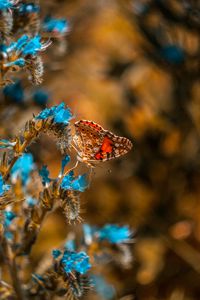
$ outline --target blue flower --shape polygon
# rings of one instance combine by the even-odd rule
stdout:
[[[16,214],[11,211],[4,211],[4,225],[5,227],[9,227],[11,224],[13,220],[16,216]]]
[[[27,35],[23,35],[16,41],[18,42],[13,42],[9,45],[8,46],[4,45],[1,46],[3,52],[5,52],[11,54],[11,53],[20,55],[21,54],[22,56],[33,55],[33,56],[37,54],[38,52],[43,50],[47,48],[50,44],[51,43],[42,44],[40,35],[34,36],[36,37],[31,38]]]
[[[81,274],[85,274],[91,267],[90,262],[89,264],[89,259],[88,255],[84,252],[73,252],[65,250],[63,256],[61,260],[61,264],[63,265],[63,268],[66,273],[71,273],[69,272],[75,271]]]
[[[10,100],[17,103],[22,103],[24,100],[24,91],[22,86],[21,81],[17,80],[14,84],[11,84],[5,87],[3,90],[4,95]]]
[[[9,45],[7,49],[7,52],[10,52],[16,50],[14,51],[22,52],[20,51],[24,48],[28,41],[29,37],[26,35],[24,35],[20,37],[17,41],[18,42],[14,42]]]
[[[4,235],[6,239],[12,241],[13,237],[13,233],[10,231],[5,231]]]
[[[64,177],[62,181],[60,186],[62,186],[60,187],[67,190],[71,189],[71,185],[73,180],[75,179],[74,177],[74,173],[75,172],[71,171],[65,176]]]
[[[44,21],[43,26],[43,30],[47,32],[53,32],[62,34],[66,33],[69,29],[69,25],[66,19],[56,19],[49,16],[47,16]]]
[[[38,13],[40,11],[40,7],[37,5],[33,3],[28,3],[26,4],[21,4],[19,7],[18,11],[20,14],[31,13]]]
[[[165,45],[161,50],[161,56],[168,62],[174,64],[179,64],[183,62],[185,58],[185,54],[183,49],[180,47],[176,45]]]
[[[13,1],[9,0],[0,0],[0,10],[5,10],[9,9],[13,7]]]
[[[91,276],[96,292],[105,299],[113,299],[115,297],[116,293],[114,287],[106,282],[104,278],[100,275],[93,275]]]
[[[24,56],[29,55],[33,55],[37,54],[37,52],[41,51],[43,48],[43,46],[41,42],[41,37],[38,35],[33,38],[29,40],[23,48],[22,53]]]
[[[84,192],[85,190],[88,186],[87,175],[85,174],[81,175],[80,175],[73,181],[71,186],[73,190],[77,191]]]
[[[75,252],[76,247],[75,242],[73,239],[71,239],[67,241],[64,246],[66,250],[70,251],[71,252]]]
[[[4,183],[2,175],[0,173],[0,196],[3,196],[5,192],[9,190],[10,189],[10,185],[8,185]]]
[[[62,253],[60,250],[56,249],[52,251],[52,256],[53,254],[54,259],[57,259]]]
[[[86,244],[91,244],[93,237],[93,236],[95,232],[96,231],[94,227],[93,227],[88,224],[83,224],[83,231]]]
[[[37,119],[45,119],[49,117],[53,117],[53,121],[56,123],[60,123],[67,124],[69,123],[69,120],[71,120],[72,116],[70,109],[68,108],[65,109],[65,105],[62,101],[62,103],[56,106],[52,106],[54,107],[44,109],[36,118]]]
[[[34,207],[36,205],[37,201],[37,199],[33,198],[30,196],[29,195],[26,199],[26,203],[27,203],[29,207]]]
[[[63,103],[60,104],[56,106],[50,107],[52,108],[47,108],[40,112],[36,117],[36,119],[40,119],[41,120],[46,119],[50,117],[52,117],[54,122],[57,123],[68,124],[71,119],[72,119],[72,115],[70,110],[69,108],[65,108],[65,104]]]
[[[87,178],[86,174],[80,175],[78,177],[74,177],[74,175],[72,171],[65,176],[64,177],[61,183],[61,188],[68,190],[72,190],[77,191],[84,192],[87,187],[88,187],[88,183],[86,178]]]
[[[52,116],[53,114],[53,107],[51,108],[46,108],[39,113],[36,117],[36,119],[41,120],[47,119],[47,118]]]
[[[68,124],[72,117],[72,116],[71,112],[69,108],[65,109],[64,108],[58,111],[58,112],[54,114],[54,122],[57,123]]]
[[[25,153],[18,159],[14,165],[11,170],[11,178],[14,182],[18,177],[22,180],[22,184],[25,186],[28,183],[30,172],[34,170],[35,164],[34,166],[33,158],[32,154]]]
[[[62,159],[61,170],[61,174],[65,173],[64,172],[65,167],[70,161],[70,157],[71,156],[67,155]]]
[[[16,142],[10,142],[9,140],[3,139],[1,140],[0,141],[0,149],[11,148],[14,146],[15,146]]]
[[[43,106],[44,106],[48,103],[49,99],[49,95],[46,91],[42,89],[37,89],[39,90],[35,90],[33,96],[33,101],[37,104]]]
[[[116,244],[125,242],[130,239],[131,232],[130,231],[128,226],[120,226],[113,224],[108,224],[106,225],[98,231],[98,235],[100,240],[107,240],[111,243],[115,243]]]
[[[49,172],[47,168],[47,166],[43,166],[41,170],[39,170],[39,174],[42,178],[42,183],[44,186],[48,185],[51,181],[51,179],[49,177]]]

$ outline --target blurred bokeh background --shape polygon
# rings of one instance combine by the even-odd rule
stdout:
[[[128,137],[133,143],[133,150],[126,156],[108,163],[103,163],[96,169],[90,188],[82,197],[82,216],[87,223],[101,225],[108,223],[129,224],[134,233],[134,242],[131,246],[134,263],[125,269],[115,267],[110,273],[108,267],[102,269],[109,282],[115,286],[118,298],[129,294],[134,300],[200,300],[200,147],[199,143],[200,127],[200,2],[188,0],[145,0],[95,0],[61,0],[59,1],[41,1],[42,13],[67,18],[71,28],[64,45],[55,43],[44,53],[45,71],[44,81],[40,89],[46,90],[50,96],[47,105],[57,104],[64,100],[72,109],[76,120],[81,119],[92,120],[119,135]],[[1,103],[0,119],[1,123],[0,133],[2,137],[12,136],[18,132],[26,120],[39,111],[38,106],[26,103],[18,103],[3,99]],[[35,264],[47,250],[59,244],[66,234],[66,230],[78,230],[79,225],[68,226],[60,210],[48,218],[32,254]],[[45,135],[29,149],[33,154],[38,166],[48,164],[51,177],[56,177],[60,168],[60,155],[53,140]],[[33,93],[29,83],[24,78],[22,85],[27,94]],[[91,295],[92,300],[100,296]]]

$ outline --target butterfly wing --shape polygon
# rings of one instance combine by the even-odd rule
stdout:
[[[130,140],[126,138],[115,135],[111,132],[103,129],[101,126],[91,121],[81,120],[75,123],[76,137],[75,136],[77,146],[80,149],[79,156],[84,160],[92,162],[105,161],[118,157],[125,154],[131,150],[132,144]]]
[[[99,150],[95,155],[95,159],[105,161],[119,157],[127,153],[131,150],[132,146],[132,144],[130,140],[124,137],[121,137],[116,135],[109,131],[105,131],[105,134],[103,139],[102,144]]]

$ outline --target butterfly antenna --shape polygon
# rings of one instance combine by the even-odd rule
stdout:
[[[74,166],[66,171],[63,175],[62,177],[66,176],[66,174],[67,174],[73,170],[78,166],[79,162],[78,160],[77,160]]]
[[[71,144],[72,148],[78,153],[79,151],[78,150],[72,142]]]

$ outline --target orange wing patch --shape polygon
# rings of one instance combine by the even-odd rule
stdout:
[[[112,153],[113,149],[112,145],[113,145],[112,139],[111,141],[106,135],[103,140],[102,145],[99,151],[95,154],[95,158],[98,160],[102,160],[106,158],[108,153]]]
[[[112,145],[113,145],[112,139],[111,141],[108,137],[104,137],[103,142],[101,148],[102,152],[111,153],[113,149]]]

